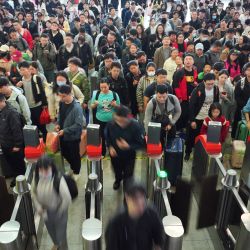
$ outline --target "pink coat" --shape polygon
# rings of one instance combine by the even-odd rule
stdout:
[[[236,67],[236,64],[234,63],[230,66],[229,62],[227,60],[225,63],[225,68],[228,70],[230,77],[234,79],[235,77],[241,74],[240,69],[239,63]]]

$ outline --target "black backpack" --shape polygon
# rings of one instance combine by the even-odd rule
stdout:
[[[170,123],[169,114],[167,111],[167,100],[165,103],[165,108],[162,114],[161,115],[155,114],[156,109],[157,105],[156,99],[154,98],[152,99],[153,107],[152,116],[151,120],[152,122],[161,123],[161,127],[164,128]],[[175,102],[173,97],[170,95],[168,95],[168,97],[171,103],[175,106]]]
[[[99,89],[96,94],[95,99],[97,101],[99,97],[101,91]],[[117,101],[115,100],[117,100],[116,92],[112,91],[113,95],[113,100]]]
[[[63,176],[67,184],[71,197],[72,200],[76,199],[78,196],[78,189],[77,185],[75,181],[71,176],[66,175],[62,175],[58,174],[60,175],[55,178],[54,179],[54,183],[53,181],[54,188],[56,191],[58,195],[59,193],[59,188],[61,179]]]

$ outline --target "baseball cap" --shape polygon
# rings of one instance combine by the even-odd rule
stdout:
[[[9,46],[7,45],[3,45],[0,47],[0,51],[3,52],[8,52],[9,50]]]
[[[195,47],[195,50],[200,50],[198,49],[204,50],[204,47],[202,43],[197,43]]]

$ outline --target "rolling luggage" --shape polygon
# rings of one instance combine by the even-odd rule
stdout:
[[[246,141],[247,136],[248,134],[248,130],[247,125],[245,120],[242,120],[241,122],[240,120],[237,126],[236,134],[235,139],[238,140],[242,141]]]
[[[166,140],[166,147],[164,150],[164,171],[165,169],[168,175],[168,180],[170,181],[171,185],[175,186],[176,184],[177,178],[178,176],[182,176],[183,163],[184,145],[184,141],[182,138],[177,137],[173,138],[170,138]]]

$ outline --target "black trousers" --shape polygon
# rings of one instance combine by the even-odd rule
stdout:
[[[187,101],[182,101],[181,106],[181,115],[176,124],[176,127],[177,131],[181,131],[180,130],[188,127],[189,111],[189,102]]]
[[[126,181],[133,176],[134,171],[134,167],[135,163],[136,152],[132,151],[133,152],[128,152],[126,155],[114,157],[111,157],[111,161],[112,165],[115,175],[115,180],[119,182],[122,180]]]
[[[108,122],[103,122],[97,119],[96,118],[96,123],[100,125],[100,131],[102,143],[102,156],[105,156],[106,154],[106,147],[105,134],[105,130],[107,123]]]
[[[187,132],[186,148],[185,151],[186,154],[191,154],[192,150],[192,149],[194,146],[195,139],[200,133],[201,128],[203,123],[203,120],[198,120],[196,119],[195,121],[197,125],[196,129],[192,129],[190,125],[189,126]]]
[[[60,140],[61,152],[63,157],[67,160],[70,165],[71,169],[73,170],[74,174],[79,174],[80,172],[81,164],[81,160],[79,150],[79,146],[80,140],[70,141],[64,141],[62,137]]]
[[[2,146],[2,151],[5,158],[10,167],[12,168],[14,176],[15,177],[19,175],[24,175],[26,170],[26,168],[24,160],[24,148],[21,148],[20,151],[16,152],[14,152],[13,153],[12,148],[7,148]]]
[[[31,115],[32,124],[37,126],[39,131],[42,133],[44,142],[46,141],[47,132],[46,125],[41,125],[40,122],[40,116],[43,109],[42,110],[42,106],[37,106],[39,107],[31,108],[30,107]]]

